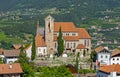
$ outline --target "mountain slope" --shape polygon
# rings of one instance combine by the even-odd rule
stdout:
[[[48,8],[48,9],[56,7],[54,8],[57,8],[59,10],[63,9],[67,9],[68,10],[69,8],[70,12],[72,12],[78,14],[77,12],[81,13],[80,14],[80,15],[84,15],[84,17],[86,13],[89,16],[93,15],[92,14],[94,15],[99,12],[101,11],[105,11],[104,10],[113,8],[118,7],[120,6],[120,1],[118,0],[0,0],[0,11],[6,11],[10,10],[25,9],[33,8],[40,9],[44,9]]]

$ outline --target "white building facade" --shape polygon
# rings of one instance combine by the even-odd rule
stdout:
[[[95,50],[97,58],[96,61],[97,59],[99,63],[100,62],[101,65],[109,65],[110,63],[110,54],[109,50],[101,46],[100,46],[95,49]]]
[[[112,52],[110,62],[111,66],[113,64],[120,64],[120,50],[118,49],[116,49]]]

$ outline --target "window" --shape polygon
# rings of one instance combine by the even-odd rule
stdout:
[[[116,59],[119,60],[119,58]]]
[[[107,55],[106,58],[108,57]]]
[[[76,47],[76,43],[74,43],[74,49]]]
[[[114,57],[113,60],[115,60]]]
[[[103,58],[103,56],[100,57]]]
[[[55,49],[57,46],[55,42],[55,44]]]
[[[54,35],[57,35],[57,33],[54,33]]]
[[[89,46],[89,40],[87,40],[87,46]]]
[[[72,35],[75,36],[77,34],[73,33]]]
[[[85,47],[87,44],[86,39],[84,42]]]
[[[67,43],[67,48],[69,48],[69,43]]]
[[[43,52],[44,54],[45,52],[45,48]]]
[[[39,49],[39,53],[41,50],[42,49]]]

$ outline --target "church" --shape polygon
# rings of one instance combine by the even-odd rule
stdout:
[[[50,15],[48,15],[45,19],[45,26],[44,30],[39,28],[39,22],[37,23],[37,27],[35,39],[36,49],[36,55],[39,56],[43,56],[49,54],[53,54],[57,52],[57,38],[59,34],[59,29],[61,26],[62,36],[63,34],[64,46],[64,52],[69,53],[73,53],[80,52],[80,54],[82,54],[84,50],[87,54],[90,54],[91,48],[91,38],[89,34],[88,33],[85,28],[76,28],[73,22],[55,22],[53,17]]]
[[[83,57],[83,52],[84,52],[89,55],[91,51],[91,38],[89,34],[88,33],[85,28],[76,28],[73,22],[55,22],[53,17],[50,15],[48,15],[45,19],[45,26],[44,28],[40,28],[39,26],[39,22],[37,22],[37,27],[35,39],[36,51],[36,56],[38,56],[38,57],[47,55],[56,53],[57,51],[57,46],[58,46],[57,42],[57,38],[59,34],[59,28],[61,27],[62,34],[64,42],[64,53],[72,53],[77,54],[75,53],[80,52],[81,55],[79,56]],[[27,52],[31,51],[30,50],[28,47],[29,51],[25,51]],[[32,54],[29,54],[29,58],[30,56]]]

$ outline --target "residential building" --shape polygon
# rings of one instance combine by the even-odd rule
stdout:
[[[31,59],[32,49],[32,44],[31,44],[25,48],[24,51],[26,55],[29,59]]]
[[[119,64],[115,64],[113,65],[109,65],[100,67],[97,72],[97,77],[120,77],[120,65]]]
[[[0,77],[22,77],[20,76],[23,72],[22,69],[19,63],[16,63],[12,64],[0,64]]]
[[[110,53],[108,49],[109,48],[102,47],[104,46],[100,46],[95,49],[96,55],[96,59],[100,64],[101,65],[109,65],[110,63]]]
[[[4,54],[3,52],[4,56],[4,59],[3,59],[5,63],[13,63],[18,60],[18,59],[20,52],[19,50],[4,50]]]
[[[120,50],[118,49],[114,49],[114,50],[111,55],[110,63],[111,65],[114,64],[120,64]]]

